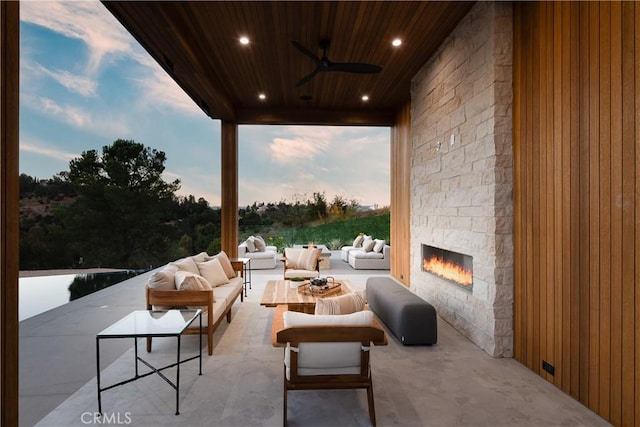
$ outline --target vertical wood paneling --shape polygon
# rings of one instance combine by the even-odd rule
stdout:
[[[410,208],[411,192],[410,183],[411,161],[411,148],[410,129],[411,125],[410,104],[408,103],[398,111],[395,124],[391,130],[391,151],[390,155],[391,165],[391,204],[390,208],[391,216],[390,230],[391,234],[391,275],[406,285],[410,285]]]
[[[0,385],[0,426],[18,426],[18,420],[18,277],[18,241],[19,237],[18,214],[19,187],[18,180],[19,137],[18,133],[19,123],[19,2],[0,2]]]
[[[635,2],[515,2],[514,7],[514,253],[515,259],[514,282],[514,354],[517,359],[616,425],[640,425],[640,289],[640,211],[638,204],[640,189],[640,155],[638,147],[640,132],[640,5]],[[553,377],[541,369],[542,361],[547,361],[556,367]]]

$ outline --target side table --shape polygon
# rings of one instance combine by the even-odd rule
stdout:
[[[105,391],[153,374],[157,374],[176,390],[176,415],[179,415],[179,400],[180,364],[199,358],[199,375],[202,375],[202,312],[199,308],[195,310],[170,310],[166,311],[154,310],[141,310],[133,312],[96,335],[96,355],[97,377],[98,411],[102,415],[102,408],[101,393]],[[116,338],[133,338],[134,342],[135,362],[135,375],[131,378],[106,387],[101,387],[100,350],[100,342],[104,339],[114,339]],[[159,368],[153,366],[138,355],[138,339],[146,337],[176,337],[177,344],[176,362]],[[192,324],[196,317],[199,318],[199,354],[182,360],[180,359],[181,347],[181,337],[184,331]],[[176,377],[175,382],[171,381],[162,371],[176,366]],[[151,371],[139,375],[139,362],[147,366]]]

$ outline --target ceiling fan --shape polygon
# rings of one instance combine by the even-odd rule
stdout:
[[[313,60],[316,64],[316,69],[309,74],[298,81],[295,86],[298,87],[310,81],[317,73],[322,72],[334,71],[343,72],[369,74],[373,74],[378,73],[382,70],[382,66],[364,63],[343,63],[333,62],[328,59],[326,55],[326,52],[330,45],[330,40],[326,39],[322,39],[319,44],[319,46],[323,51],[322,57],[320,58],[296,41],[292,41],[293,46],[301,52]]]

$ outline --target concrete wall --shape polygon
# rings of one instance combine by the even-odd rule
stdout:
[[[512,9],[510,3],[479,2],[461,22],[432,58],[412,80],[411,104],[412,171],[411,176],[411,289],[434,305],[440,316],[493,357],[511,357],[513,353],[513,327],[512,154]],[[474,284],[470,292],[421,271],[421,247],[423,243],[473,256]]]

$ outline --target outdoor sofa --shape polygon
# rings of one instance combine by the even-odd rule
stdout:
[[[252,270],[269,269],[273,269],[276,267],[278,254],[276,246],[268,246],[260,236],[251,236],[238,246],[238,257],[251,258],[250,266]]]
[[[223,250],[218,254],[212,257],[205,252],[172,262],[159,269],[149,277],[146,287],[146,302],[147,310],[166,310],[174,308],[201,308],[203,312],[203,333],[207,333],[208,341],[208,354],[212,356],[213,348],[213,333],[224,317],[231,322],[231,309],[238,296],[243,300],[243,262],[231,262]],[[195,321],[185,333],[199,333],[199,323]],[[150,352],[152,343],[151,338],[147,338],[147,351]]]

